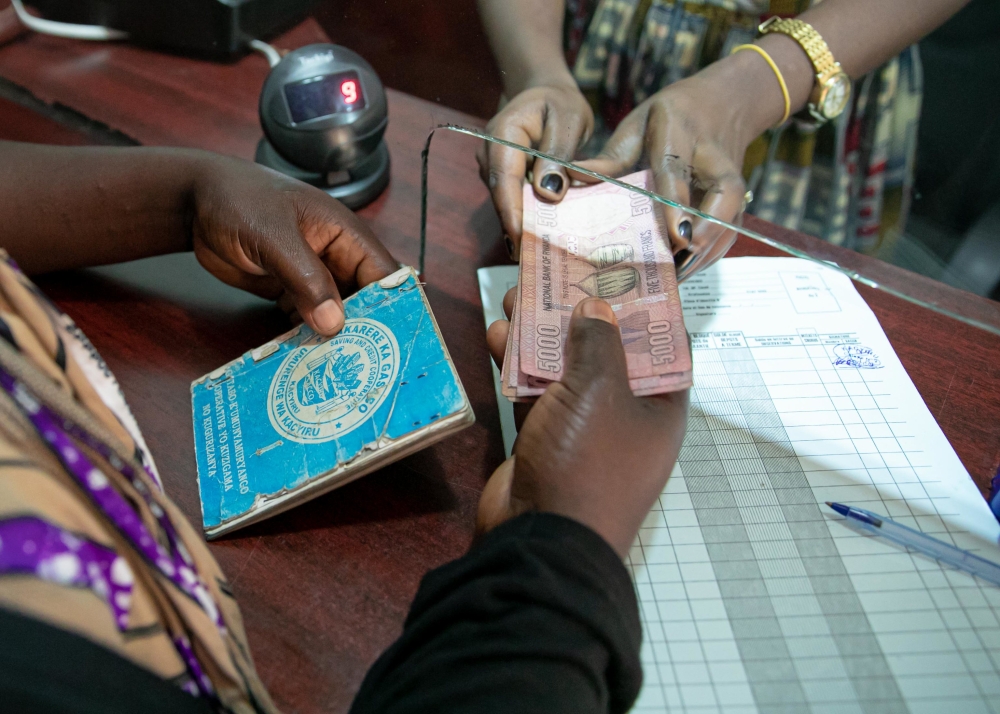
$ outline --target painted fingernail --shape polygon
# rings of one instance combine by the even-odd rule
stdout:
[[[675,255],[676,274],[678,282],[682,281],[692,270],[700,258],[699,254],[683,249]]]
[[[344,317],[343,309],[332,299],[328,299],[322,303],[313,310],[313,320],[319,331],[323,334],[331,334],[337,331],[342,325]]]
[[[690,240],[692,233],[692,223],[688,220],[684,220],[679,223],[678,228],[678,235],[682,238],[686,240]]]
[[[517,259],[515,255],[515,246],[512,240],[506,233],[503,237],[508,254],[512,261]]]
[[[617,324],[617,320],[611,307],[607,302],[598,298],[589,298],[581,303],[580,308],[580,313],[583,317],[601,320],[608,323]]]
[[[563,177],[558,173],[549,173],[542,178],[539,185],[544,189],[553,193],[557,194],[561,192],[563,187]]]

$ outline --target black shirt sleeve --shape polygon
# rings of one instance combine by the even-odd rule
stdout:
[[[356,713],[474,712],[487,714],[624,712],[632,705],[642,680],[639,662],[640,627],[634,589],[619,556],[597,534],[572,520],[549,514],[526,514],[493,530],[464,557],[425,576],[399,640],[379,659],[366,678],[351,710]],[[136,712],[205,714],[212,710],[206,701],[191,697],[172,684],[82,637],[0,608],[0,710],[38,714]]]
[[[439,711],[507,714],[530,712],[585,714],[628,711],[637,696],[641,681],[639,654],[641,633],[634,587],[620,558],[600,536],[575,521],[551,514],[525,514],[496,528],[463,557],[430,573],[423,579],[399,640],[384,653],[368,674],[351,709],[352,714],[402,714]]]

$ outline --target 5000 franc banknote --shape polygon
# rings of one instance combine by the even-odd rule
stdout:
[[[558,205],[537,200],[530,185],[525,186],[519,293],[509,340],[504,386],[509,397],[527,397],[540,395],[548,381],[558,380],[562,376],[569,319],[576,304],[588,297],[599,297],[609,302],[616,313],[626,354],[631,387],[636,394],[653,394],[691,387],[691,358],[677,287],[675,269],[660,215],[648,197],[604,182],[593,186],[571,188]],[[639,172],[621,180],[644,189],[653,183],[650,172]]]

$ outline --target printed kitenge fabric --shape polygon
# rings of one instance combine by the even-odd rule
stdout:
[[[116,383],[103,361],[72,321],[42,295],[0,250],[0,606],[85,637],[211,703],[220,711],[244,713],[276,711],[251,662],[241,616],[223,575],[200,536],[163,491],[154,464]]]
[[[793,118],[758,139],[748,149],[744,167],[745,179],[756,196],[748,211],[772,222],[863,252],[889,258],[909,210],[923,81],[918,49],[914,45],[882,67],[854,83],[854,105],[836,120],[818,128]],[[727,56],[735,46],[753,42],[758,24],[771,15],[794,16],[808,8],[811,0],[703,0],[697,3],[668,0],[567,0],[564,39],[567,59],[579,85],[594,107],[598,120],[598,143],[636,106],[667,85],[691,75],[717,59]]]

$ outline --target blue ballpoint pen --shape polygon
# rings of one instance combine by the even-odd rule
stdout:
[[[837,503],[826,502],[827,506],[851,521],[858,529],[884,538],[904,547],[911,548],[953,567],[969,573],[1000,586],[1000,564],[990,561],[866,510]]]

